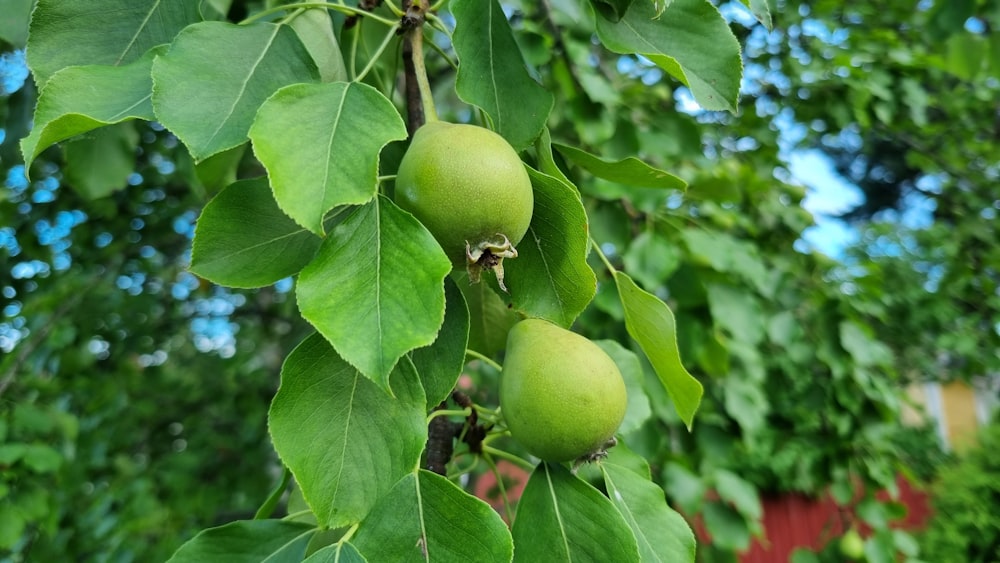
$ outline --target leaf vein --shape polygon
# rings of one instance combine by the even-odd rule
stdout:
[[[115,66],[121,64],[125,57],[135,44],[139,36],[146,26],[153,14],[158,8],[162,0],[156,0],[131,39],[115,62]]]
[[[259,55],[250,68],[241,84],[238,92],[230,108],[204,145],[209,146],[219,134],[223,127],[230,119],[235,111],[236,107],[245,93],[248,85],[251,79],[254,75],[256,69],[267,54],[282,27],[276,25],[272,34]]]

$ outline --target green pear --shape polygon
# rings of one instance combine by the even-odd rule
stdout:
[[[528,319],[515,324],[509,332],[500,386],[500,401],[502,413],[513,438],[529,452],[543,460],[555,462],[568,461],[599,452],[613,436],[625,415],[627,400],[624,382],[616,364],[600,347],[582,336],[540,319]]]
[[[426,124],[417,130],[400,164],[395,182],[395,201],[400,207],[414,215],[432,234],[455,265],[467,267],[471,281],[478,281],[481,270],[493,269],[503,289],[503,259],[517,257],[515,245],[520,242],[529,228],[533,211],[533,193],[530,178],[518,154],[500,135],[479,126],[434,121]]]
[[[855,560],[861,560],[864,556],[864,540],[856,529],[852,527],[842,536],[839,543],[839,547],[841,554],[850,559]]]

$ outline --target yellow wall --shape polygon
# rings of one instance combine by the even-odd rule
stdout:
[[[902,423],[909,425],[918,425],[928,420],[937,423],[939,435],[946,441],[946,447],[956,451],[961,451],[973,443],[980,424],[977,408],[976,391],[974,387],[964,382],[955,381],[947,384],[927,383],[912,384],[905,391],[914,405],[922,406],[922,409],[904,405],[901,415]]]
[[[975,434],[979,426],[979,422],[977,417],[975,393],[970,386],[962,382],[953,382],[941,386],[941,400],[946,432],[950,443],[955,451],[960,451],[974,442]]]

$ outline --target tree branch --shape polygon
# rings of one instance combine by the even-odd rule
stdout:
[[[428,119],[436,120],[431,93],[424,65],[422,28],[428,8],[428,0],[411,0],[406,8],[401,24],[401,29],[405,36],[402,49],[404,68],[404,88],[407,110],[407,130],[411,137]]]

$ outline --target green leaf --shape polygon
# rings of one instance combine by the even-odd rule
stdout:
[[[706,0],[673,0],[659,16],[651,1],[635,2],[620,21],[612,22],[601,16],[597,16],[597,31],[600,41],[614,53],[643,55],[689,87],[698,104],[706,110],[725,110],[736,113],[742,69],[740,46],[725,20],[715,7]]]
[[[794,552],[790,555],[789,563],[821,563],[820,558],[813,552],[806,548],[796,548]]]
[[[301,314],[328,339],[341,356],[388,392],[388,375],[400,357],[411,349],[432,344],[444,319],[444,295],[443,280],[451,269],[451,263],[432,236],[418,221],[382,196],[374,201],[358,208],[328,235],[315,258],[301,273],[297,289],[297,296]]]
[[[519,151],[530,145],[539,134],[547,119],[554,103],[554,97],[529,75],[508,22],[497,0],[454,0],[450,6],[456,21],[453,43],[460,62],[456,85],[457,94],[464,101],[482,108],[492,119],[494,129]]]
[[[468,494],[444,477],[425,470],[420,470],[403,478],[381,501],[359,528],[353,539],[355,546],[369,561],[388,561],[483,562],[510,562],[513,546],[509,531],[499,515],[486,503]]]
[[[210,193],[216,193],[236,181],[239,166],[246,152],[246,145],[241,145],[212,156],[196,164],[192,162],[195,181]],[[181,152],[189,159],[191,155]]]
[[[8,466],[13,464],[22,458],[27,450],[28,445],[23,443],[13,443],[0,445],[0,465]]]
[[[282,88],[263,104],[249,132],[255,153],[267,170],[279,206],[301,225],[318,234],[323,234],[323,218],[328,211],[339,205],[365,203],[373,198],[377,189],[379,152],[389,141],[406,139],[405,125],[391,102],[375,89],[364,84],[339,82],[327,84],[298,84]]]
[[[522,493],[512,531],[515,547],[514,562],[593,562],[598,563],[640,561],[635,537],[623,517],[607,497],[560,465],[541,463],[536,467]]]
[[[287,489],[292,480],[292,472],[286,467],[282,465],[282,475],[280,480],[256,512],[254,516],[254,520],[261,520],[270,518],[274,512],[278,504],[284,496]]]
[[[425,399],[417,374],[409,361],[400,362],[391,377],[397,396],[391,398],[341,358],[319,334],[313,334],[301,343],[287,358],[282,369],[281,384],[269,411],[269,429],[276,451],[292,472],[304,496],[321,526],[335,527],[359,523],[402,475],[412,472],[419,460],[426,438]]]
[[[769,30],[771,30],[773,26],[769,5],[767,0],[741,0],[742,3],[748,7],[755,18]]]
[[[751,538],[751,533],[744,518],[732,508],[725,504],[719,503],[706,504],[703,510],[703,516],[706,528],[716,545],[724,549],[742,551],[749,547]]]
[[[572,187],[552,177],[527,167],[534,191],[534,210],[529,230],[517,247],[518,258],[505,261],[506,279],[515,308],[529,316],[543,318],[568,328],[591,301],[596,292],[596,278],[586,260],[589,243],[587,216],[579,197]]]
[[[889,518],[887,514],[886,506],[874,498],[869,497],[858,503],[856,507],[857,515],[868,524],[877,529],[881,529],[887,527],[889,523]]]
[[[600,463],[609,497],[624,517],[637,540],[641,561],[688,562],[694,563],[696,547],[694,534],[683,517],[667,505],[663,490],[649,479],[648,465],[645,469],[645,475],[635,472],[626,466],[613,463],[610,459]],[[634,454],[630,455],[645,466],[645,461]]]
[[[662,473],[661,481],[670,497],[685,513],[692,514],[699,512],[707,490],[704,480],[698,475],[685,467],[674,462],[668,462]]]
[[[726,470],[720,469],[715,471],[716,489],[720,498],[730,503],[746,518],[750,520],[759,520],[763,515],[763,511],[756,487],[736,474]]]
[[[66,68],[56,73],[41,91],[34,115],[34,125],[30,134],[21,141],[21,147],[27,169],[35,158],[46,148],[56,143],[103,126],[135,118],[149,120],[155,120],[150,99],[152,86],[150,71],[156,51],[152,51],[143,58],[130,64],[117,67],[93,65]]]
[[[892,351],[884,344],[871,336],[857,323],[850,321],[842,321],[839,326],[839,334],[842,347],[847,351],[858,365],[863,366],[892,365]]]
[[[633,186],[653,188],[685,190],[688,184],[680,178],[670,173],[653,167],[634,157],[630,157],[617,161],[606,160],[571,146],[555,143],[554,147],[567,159],[596,176],[617,183]]]
[[[307,9],[292,20],[290,25],[310,54],[318,69],[322,82],[348,81],[348,77],[342,54],[336,37],[334,33],[332,20],[329,11],[325,9]]]
[[[0,502],[0,549],[7,550],[11,549],[21,540],[26,528],[26,523],[24,518],[9,501],[6,499]]]
[[[618,21],[627,11],[633,0],[592,0],[594,8],[606,18],[612,21]],[[649,0],[639,0],[642,1],[651,1]]]
[[[263,561],[270,563],[298,563],[304,558],[307,545],[315,531],[315,527],[307,524],[278,520],[251,520],[234,522],[218,527],[204,530],[180,547],[167,562],[170,563],[202,563],[210,561],[214,563],[259,563]]]
[[[617,432],[621,434],[627,434],[639,428],[651,415],[651,409],[649,399],[643,387],[644,376],[642,366],[637,355],[614,340],[600,340],[594,342],[604,350],[615,362],[625,382],[627,393],[627,406],[625,416]]]
[[[726,329],[733,338],[751,345],[757,345],[763,340],[766,328],[764,324],[766,318],[757,299],[744,287],[735,287],[730,285],[718,283],[707,284],[707,292],[709,304],[713,320],[717,325]]]
[[[469,335],[470,318],[469,311],[462,293],[455,282],[449,278],[445,278],[445,314],[443,324],[435,340],[431,345],[413,350],[410,357],[416,368],[424,388],[428,406],[433,407],[448,397],[454,387],[464,367]]]
[[[225,19],[231,7],[233,0],[200,0],[199,5],[199,9],[204,19],[209,20],[220,20]]]
[[[258,178],[236,182],[225,188],[206,205],[197,221],[192,250],[191,271],[199,276],[221,285],[244,288],[262,287],[299,272],[314,256],[322,240],[299,226],[278,208],[266,179]]]
[[[126,2],[115,0],[39,0],[32,15],[27,49],[29,65],[40,88],[56,72],[66,67],[81,65],[123,65],[139,59],[153,47],[169,43],[184,27],[201,19],[196,2],[186,1],[137,0]]]
[[[732,377],[727,380],[723,388],[725,410],[739,425],[744,432],[744,436],[756,436],[759,431],[764,430],[770,408],[770,404],[762,388],[762,382],[739,377]]]
[[[132,123],[125,122],[101,128],[85,134],[80,138],[66,142],[62,147],[64,160],[63,174],[67,184],[86,199],[98,199],[109,195],[115,191],[126,187],[128,176],[136,170],[136,150],[139,140],[139,135]]]
[[[465,276],[456,281],[465,298],[470,312],[470,329],[468,347],[487,356],[492,357],[505,348],[507,336],[510,329],[519,319],[518,315],[485,283],[470,284]]]
[[[57,451],[51,447],[43,444],[29,444],[24,451],[21,462],[35,473],[41,474],[54,472],[61,466],[64,460],[62,455]]]
[[[366,563],[366,560],[352,544],[340,542],[336,544],[328,546],[318,550],[302,562],[304,563]]]
[[[754,244],[738,240],[727,234],[719,231],[698,229],[684,229],[681,234],[695,263],[708,266],[719,272],[733,273],[750,282],[763,295],[769,295],[771,290],[768,273]]]
[[[167,53],[157,58],[153,66],[153,105],[157,119],[183,142],[197,161],[244,143],[253,120],[261,104],[281,87],[294,83],[319,81],[318,71],[309,54],[296,35],[288,26],[268,23],[257,23],[243,26],[220,22],[203,22],[187,27],[177,36]],[[285,123],[293,131],[316,118],[304,114],[295,122]]]
[[[5,0],[3,13],[0,16],[0,41],[5,41],[16,47],[20,47],[24,46],[27,39],[30,18],[33,2],[33,0]]]
[[[646,230],[634,238],[623,255],[623,261],[626,272],[643,284],[647,289],[654,289],[664,284],[669,277],[677,270],[681,262],[681,254],[675,246],[662,236],[658,236],[653,230]]]
[[[576,187],[559,167],[555,160],[552,149],[552,143],[549,130],[546,126],[542,131],[535,143],[536,152],[538,159],[538,168],[543,173],[556,178],[566,184],[572,186],[576,189]]]
[[[703,385],[688,373],[681,362],[676,333],[676,323],[672,312],[666,304],[653,295],[641,289],[623,272],[615,272],[615,280],[624,310],[627,331],[638,343],[650,361],[658,377],[670,395],[676,409],[681,418],[690,430],[703,393]]]

